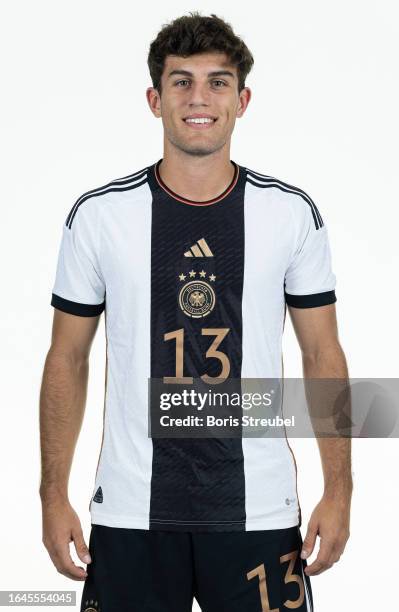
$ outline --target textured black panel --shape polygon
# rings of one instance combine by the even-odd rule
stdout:
[[[218,376],[222,366],[218,359],[204,357],[215,336],[201,335],[202,328],[230,328],[229,332],[218,348],[229,356],[231,368],[229,377],[240,378],[242,361],[242,302],[244,263],[244,202],[245,170],[240,167],[238,181],[232,191],[221,200],[206,206],[196,206],[176,200],[157,184],[152,165],[148,177],[153,197],[152,211],[151,276],[151,377],[156,378],[175,375],[176,340],[164,341],[164,334],[184,328],[184,376],[199,377],[204,374]],[[168,529],[185,530],[201,530],[201,524],[208,530],[245,530],[245,489],[242,439],[154,439],[150,513],[150,529],[160,529],[164,524]],[[179,305],[178,298],[182,286],[192,279],[188,273],[193,270],[197,273],[195,280],[205,280],[215,292],[215,306],[208,315],[197,318],[188,317]],[[204,237],[214,257],[184,257],[185,253]],[[206,273],[205,279],[198,275],[203,269]],[[215,281],[208,279],[211,274],[215,275]],[[186,275],[184,280],[178,279],[181,274]]]

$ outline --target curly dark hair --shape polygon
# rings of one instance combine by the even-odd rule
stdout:
[[[164,68],[165,60],[168,55],[174,55],[185,57],[198,53],[213,52],[220,52],[225,53],[232,65],[237,67],[239,93],[245,86],[245,80],[253,65],[254,58],[242,39],[235,34],[230,24],[214,14],[203,16],[196,10],[185,15],[175,19],[171,22],[163,25],[156,38],[151,42],[147,61],[153,85],[161,96],[161,78]]]

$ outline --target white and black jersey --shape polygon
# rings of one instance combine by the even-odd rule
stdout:
[[[51,305],[76,316],[97,316],[105,309],[107,349],[107,371],[103,441],[90,506],[92,523],[113,527],[194,531],[228,531],[281,529],[300,524],[300,509],[297,496],[295,459],[285,438],[193,439],[155,439],[148,436],[148,379],[176,376],[179,355],[179,375],[187,377],[219,376],[226,363],[205,356],[218,330],[229,330],[219,337],[219,348],[227,357],[228,368],[223,373],[233,378],[282,378],[282,338],[287,304],[299,308],[313,308],[336,302],[335,287],[327,229],[316,205],[304,190],[232,162],[236,171],[229,187],[217,198],[204,202],[190,201],[169,190],[158,174],[159,161],[135,173],[83,194],[70,210],[64,226]]]

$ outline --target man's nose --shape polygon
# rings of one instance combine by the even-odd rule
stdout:
[[[189,104],[193,106],[194,105],[204,105],[208,106],[210,101],[210,94],[208,86],[206,83],[193,83],[190,89]]]

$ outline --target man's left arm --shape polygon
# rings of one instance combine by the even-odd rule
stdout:
[[[301,556],[306,559],[314,550],[317,534],[320,538],[320,546],[317,557],[304,571],[310,576],[320,574],[338,561],[345,548],[349,536],[350,510],[352,492],[351,439],[338,436],[330,437],[317,437],[324,479],[324,491],[321,499],[313,511],[309,521]],[[304,379],[338,379],[341,383],[348,380],[348,370],[345,356],[339,341],[338,335],[335,303],[329,305],[307,308],[298,308],[289,306],[290,315],[302,355],[303,371]]]

